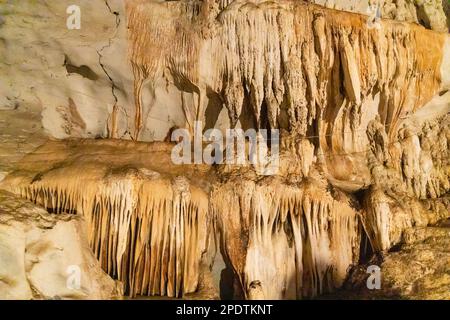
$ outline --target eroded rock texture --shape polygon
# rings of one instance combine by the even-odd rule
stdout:
[[[51,136],[59,138],[110,138],[89,141],[78,139],[49,142],[17,163],[6,167],[9,173],[0,187],[45,207],[51,214],[74,214],[84,216],[89,244],[105,272],[124,283],[126,294],[181,296],[198,290],[210,270],[215,252],[219,250],[225,262],[233,297],[252,299],[295,299],[313,297],[341,288],[350,268],[374,253],[381,255],[402,244],[409,231],[433,225],[449,217],[449,181],[450,41],[442,19],[442,4],[436,2],[380,1],[381,15],[401,21],[382,19],[373,24],[368,15],[340,11],[301,1],[288,0],[266,1],[223,0],[187,1],[118,0],[82,2],[81,9],[85,15],[82,30],[66,31],[64,11],[68,3],[46,4],[45,18],[58,32],[46,41],[15,23],[16,17],[44,6],[30,1],[15,15],[6,14],[0,29],[4,48],[12,45],[11,35],[24,32],[44,54],[20,60],[25,54],[15,46],[2,51],[4,68],[0,71],[9,82],[1,86],[2,107],[42,110],[42,123]],[[202,128],[280,129],[280,158],[278,172],[270,177],[260,176],[252,165],[175,165],[169,156],[174,144],[147,141],[167,141],[175,128],[194,130],[195,121],[202,121]],[[363,13],[369,2],[316,1],[327,6]],[[29,85],[31,76],[42,81],[43,89]],[[28,22],[46,28],[31,15]]]
[[[163,295],[177,297],[197,290],[202,257],[207,252],[209,237],[208,198],[202,184],[191,184],[186,176],[195,174],[198,180],[207,173],[204,168],[187,172],[185,168],[170,166],[169,145],[159,144],[151,146],[143,144],[137,145],[124,142],[67,141],[50,143],[38,149],[35,153],[24,159],[21,168],[9,175],[3,183],[13,192],[42,206],[57,216],[70,214],[81,215],[86,220],[87,238],[93,252],[106,272],[123,283],[126,293],[133,297],[137,295]]]
[[[422,24],[429,29],[445,32],[447,32],[450,25],[447,21],[448,13],[446,10],[447,2],[439,0],[313,0],[312,2],[323,5],[327,7],[342,10],[356,12],[376,17],[377,13],[380,17]]]
[[[368,290],[366,285],[368,274],[366,270],[367,265],[355,268],[350,273],[349,278],[344,286],[345,290],[339,294],[330,296],[335,299],[383,299],[446,300],[450,298],[448,289],[450,284],[449,271],[450,260],[448,251],[450,230],[447,225],[439,227],[426,227],[412,228],[405,230],[402,242],[397,246],[395,251],[373,260],[369,263],[380,265],[381,269],[381,290]]]
[[[121,287],[103,272],[88,246],[85,230],[84,222],[81,217],[64,214],[57,216],[48,213],[44,209],[4,191],[0,191],[0,299],[109,299],[121,296]],[[71,280],[71,276],[81,275],[79,279]]]
[[[40,1],[26,0],[19,3],[4,0],[0,5],[0,36],[3,40],[0,45],[0,105],[1,109],[39,110],[42,116],[42,123],[48,134],[56,138],[79,137],[95,138],[104,134],[109,110],[115,105],[115,101],[123,98],[129,72],[125,64],[119,63],[126,55],[126,40],[125,28],[120,29],[124,22],[112,12],[120,12],[121,1],[84,1],[80,4],[81,14],[81,30],[68,30],[66,9],[75,3],[68,1]]]
[[[357,209],[353,207],[351,199],[336,190],[327,191],[326,184],[313,180],[303,183],[301,187],[271,178],[255,181],[238,178],[231,178],[218,186],[211,195],[212,204],[218,227],[221,231],[221,243],[222,249],[236,275],[236,280],[244,291],[239,294],[248,299],[293,299],[305,297],[313,297],[340,287],[346,276],[347,268],[358,260],[360,235]]]

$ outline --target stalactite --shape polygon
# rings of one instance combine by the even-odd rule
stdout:
[[[207,87],[223,97],[232,125],[240,118],[245,98],[255,118],[257,127],[262,126],[261,117],[266,111],[270,127],[279,128],[279,117],[283,106],[287,106],[290,129],[305,135],[309,125],[316,120],[322,122],[321,135],[336,134],[336,140],[341,131],[356,130],[367,99],[379,93],[381,98],[377,109],[383,124],[388,126],[389,132],[395,132],[400,116],[421,106],[439,90],[441,62],[445,36],[410,24],[382,21],[379,28],[369,28],[365,16],[333,10],[297,1],[270,2],[258,1],[235,1],[213,5],[213,1],[146,2],[139,0],[128,0],[127,10],[130,32],[130,60],[139,74],[134,76],[138,82],[145,78],[152,80],[163,75],[190,92],[204,92]],[[324,149],[337,149],[323,138],[321,144]],[[353,149],[364,142],[353,141]],[[137,109],[143,108],[138,102]],[[197,106],[199,111],[205,106]]]
[[[145,80],[154,84],[158,78],[173,84],[183,93],[179,108],[185,112],[187,127],[191,128],[195,120],[205,121],[206,104],[219,103],[218,109],[226,108],[230,127],[234,127],[244,116],[250,118],[249,126],[255,128],[282,128],[282,144],[295,151],[311,142],[311,150],[301,154],[300,163],[291,165],[307,175],[310,166],[319,163],[331,181],[347,191],[353,192],[370,185],[372,178],[366,159],[370,142],[366,132],[370,121],[377,118],[388,145],[399,141],[398,132],[405,119],[418,110],[441,90],[445,70],[442,68],[446,35],[413,24],[382,20],[375,28],[368,23],[367,16],[334,10],[299,1],[175,1],[162,2],[127,0],[127,13],[129,32],[129,58],[135,70],[135,82],[139,84]],[[142,110],[141,96],[136,94],[136,111],[139,115]],[[219,96],[218,103],[207,99],[210,95]],[[140,120],[135,126],[140,130],[142,124]],[[186,95],[192,95],[192,99],[186,99]]]
[[[362,219],[373,248],[377,251],[385,251],[401,241],[402,232],[410,226],[427,226],[450,216],[450,208],[448,200],[448,194],[450,190],[450,176],[448,139],[449,135],[449,115],[447,114],[430,121],[426,121],[421,125],[415,125],[411,122],[403,124],[398,133],[399,140],[394,143],[389,143],[382,127],[376,121],[369,125],[368,133],[371,144],[371,153],[369,160],[374,184],[365,192],[364,202],[365,212]]]
[[[208,212],[208,196],[203,190],[190,184],[188,179],[177,175],[171,179],[161,177],[159,173],[143,168],[135,168],[131,166],[119,167],[86,161],[81,164],[71,164],[69,160],[63,165],[32,177],[19,171],[6,182],[9,190],[46,208],[50,212],[56,214],[67,213],[83,215],[86,221],[89,244],[104,270],[113,277],[124,283],[126,293],[132,297],[140,295],[160,295],[172,297],[179,297],[187,293],[195,292],[198,288],[199,270],[202,255],[207,248]]]
[[[125,0],[128,29],[128,52],[134,78],[134,128],[127,128],[134,140],[140,139],[149,106],[144,105],[143,92],[162,83],[177,88],[188,128],[192,129],[195,120],[205,121],[207,103],[224,104],[232,128],[247,115],[250,128],[282,129],[279,176],[256,178],[252,169],[220,168],[175,166],[169,157],[171,145],[130,143],[116,140],[52,142],[25,158],[21,167],[1,183],[3,187],[47,208],[48,212],[79,214],[85,216],[89,243],[105,271],[124,283],[128,295],[163,295],[178,297],[197,290],[201,263],[211,225],[221,237],[222,252],[246,299],[313,297],[340,287],[349,267],[358,260],[361,231],[365,231],[374,251],[385,251],[401,241],[403,229],[416,225],[426,225],[448,216],[449,170],[448,160],[449,146],[448,115],[419,127],[404,119],[414,114],[441,89],[443,52],[447,36],[415,25],[382,20],[376,28],[370,27],[365,16],[332,10],[298,1],[233,1],[229,0],[175,1]],[[117,103],[113,108],[108,129],[110,137],[115,137],[119,120]],[[340,192],[361,191],[361,210],[353,197]],[[216,172],[220,180],[209,194]]]
[[[211,197],[212,207],[217,220],[218,230],[222,236],[222,248],[232,265],[246,298],[283,299],[292,299],[315,296],[333,290],[341,285],[347,273],[347,268],[358,260],[360,230],[357,211],[350,207],[348,198],[342,195],[332,197],[325,187],[314,182],[304,183],[299,186],[285,184],[277,180],[253,182],[248,180],[231,179],[213,189]]]

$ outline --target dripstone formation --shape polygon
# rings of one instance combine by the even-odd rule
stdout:
[[[324,1],[192,0],[170,1],[140,0],[82,1],[83,28],[68,32],[57,14],[67,3],[47,4],[47,27],[35,16],[26,13],[44,6],[30,1],[18,11],[6,14],[0,32],[5,47],[0,72],[7,81],[0,88],[0,107],[8,116],[40,114],[42,126],[39,147],[7,164],[0,162],[5,177],[0,183],[0,233],[8,245],[0,247],[0,280],[11,275],[11,266],[1,260],[9,255],[14,238],[4,236],[12,230],[29,240],[23,225],[39,229],[35,209],[55,227],[74,223],[86,233],[82,238],[83,256],[95,256],[95,275],[81,296],[65,293],[61,286],[37,292],[29,266],[20,265],[20,285],[0,284],[0,297],[47,298],[58,295],[68,298],[96,298],[157,296],[259,299],[297,299],[317,297],[364,283],[363,266],[376,258],[387,271],[386,284],[406,297],[428,297],[395,285],[399,260],[402,264],[408,257],[388,253],[402,247],[415,252],[420,261],[422,250],[438,255],[449,234],[443,229],[450,216],[450,116],[450,40],[444,6],[410,1]],[[179,141],[169,141],[175,129],[185,129],[192,135],[200,122],[200,130],[217,129],[225,134],[227,129],[279,130],[279,158],[277,170],[268,176],[248,161],[243,164],[175,164],[172,150]],[[19,67],[18,51],[12,37],[21,31],[40,48],[40,62],[33,56]],[[45,29],[57,26],[49,40],[41,40],[33,30],[22,30],[14,22],[22,16]],[[422,249],[421,241],[432,235],[412,239],[410,235],[435,231],[441,247]],[[2,209],[3,202],[13,199],[34,208],[27,214],[13,206]],[[445,289],[445,279],[438,274],[429,279],[414,279],[418,284],[438,279]],[[3,125],[0,130],[5,139],[11,139],[11,129]],[[378,8],[380,15],[373,21],[368,8]],[[21,241],[21,255],[30,242]],[[37,86],[28,85],[38,78]],[[19,152],[12,147],[5,152]]]

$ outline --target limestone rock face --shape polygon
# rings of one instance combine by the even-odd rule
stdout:
[[[26,0],[19,5],[3,1],[0,7],[0,36],[3,40],[0,46],[1,75],[0,86],[0,109],[29,108],[41,111],[43,125],[48,134],[56,138],[79,137],[94,137],[106,135],[108,115],[116,105],[126,106],[128,88],[131,84],[131,68],[127,68],[126,57],[126,31],[122,1],[82,1],[80,8],[80,29],[68,29],[73,1],[53,1],[49,2]]]
[[[83,218],[67,214],[58,216],[50,214],[42,208],[1,190],[0,198],[0,299],[110,299],[121,295],[121,286],[104,273],[88,246]]]
[[[438,227],[425,227],[421,228],[412,228],[405,230],[404,237],[401,245],[396,248],[395,252],[388,253],[382,257],[380,261],[372,261],[381,267],[380,271],[381,279],[380,288],[376,290],[368,290],[366,285],[368,274],[365,270],[367,266],[359,267],[352,271],[345,286],[346,290],[332,298],[369,299],[381,299],[446,300],[450,299],[449,289],[450,285],[449,269],[450,257],[448,252],[450,231],[448,228]]]
[[[17,169],[2,182],[3,187],[42,206],[57,216],[74,214],[84,217],[88,244],[105,272],[123,283],[126,294],[132,297],[139,295],[158,295],[176,297],[197,291],[199,287],[200,269],[207,266],[209,261],[201,260],[209,248],[214,250],[214,243],[210,244],[210,220],[208,214],[208,185],[212,178],[207,178],[209,168],[204,165],[191,170],[184,166],[171,165],[170,152],[172,145],[163,143],[151,145],[128,142],[94,140],[82,142],[75,141],[49,142],[28,156]]]
[[[231,297],[250,299],[296,299],[314,297],[340,289],[351,267],[376,255],[388,257],[383,262],[392,272],[392,284],[408,256],[388,252],[394,248],[419,249],[411,256],[425,262],[436,248],[421,248],[420,241],[405,245],[408,235],[450,218],[450,164],[450,43],[442,1],[366,1],[226,0],[131,0],[79,1],[81,29],[68,29],[67,21],[73,14],[70,1],[51,2],[27,1],[18,7],[8,2],[0,5],[0,103],[2,148],[0,188],[45,208],[53,220],[50,240],[56,242],[62,224],[69,228],[83,218],[87,242],[100,266],[110,277],[123,283],[125,295],[184,297],[210,285],[216,256],[221,256],[225,265],[223,280]],[[249,164],[246,158],[243,164],[176,164],[171,156],[175,144],[169,142],[176,128],[202,134],[209,129],[278,130],[279,143],[265,146],[270,154],[280,151],[277,170],[268,175],[260,174],[266,167]],[[71,295],[23,279],[29,267],[20,265],[17,251],[12,259],[24,272],[18,281],[6,282],[16,297],[37,297],[34,287],[45,297]],[[26,248],[21,215],[10,219],[21,226],[14,237],[18,248]],[[434,278],[445,286],[447,279],[434,277],[403,282],[429,288]],[[39,247],[49,236],[36,225]],[[419,295],[418,291],[400,288],[400,295]],[[21,129],[7,125],[11,118]],[[27,125],[41,122],[45,135],[39,127]],[[250,142],[243,141],[243,149],[250,149]],[[215,153],[226,155],[229,151],[220,149]],[[31,122],[21,127],[28,114]],[[194,149],[206,145],[194,142]],[[444,235],[436,242],[445,243]],[[5,255],[12,255],[8,245]],[[62,288],[57,278],[55,288]]]
[[[347,104],[379,105],[389,122],[393,95],[386,90],[399,86],[398,80],[405,74],[409,79],[401,91],[411,90],[420,69],[433,68],[433,74],[426,74],[420,82],[435,90],[422,90],[414,102],[395,97],[402,114],[426,101],[435,93],[437,72],[444,37],[421,31],[419,27],[380,22],[381,30],[375,28],[366,34],[359,34],[356,30],[366,30],[368,18],[307,5],[300,1],[286,1],[270,4],[264,1],[168,1],[138,0],[80,1],[81,24],[79,30],[68,29],[67,24],[70,14],[66,12],[72,3],[67,0],[50,3],[26,0],[19,7],[8,3],[2,4],[0,34],[2,41],[1,57],[0,108],[30,107],[41,112],[44,128],[52,137],[107,137],[151,141],[164,139],[172,127],[192,126],[194,119],[204,120],[204,126],[224,128],[239,121],[243,127],[264,126],[266,121],[273,127],[301,126],[305,131],[305,123],[312,121],[327,104],[335,104],[350,109]],[[338,70],[342,60],[345,91],[343,95],[328,91],[340,78]],[[393,79],[395,66],[387,67],[386,61],[400,61],[400,75]],[[352,9],[355,5],[346,0],[340,9]],[[252,39],[260,33],[274,38]],[[261,111],[266,108],[270,114],[265,120]],[[419,69],[410,69],[417,59]],[[263,64],[267,67],[254,70],[254,66]],[[368,114],[360,120],[364,121],[374,115]],[[440,19],[428,18],[434,22]]]
[[[446,300],[450,299],[450,294],[448,289],[450,286],[450,273],[449,275],[450,256],[448,251],[450,234],[448,229],[438,228],[419,228],[406,231],[404,236],[405,240],[405,244],[400,252],[393,253],[386,258],[382,266],[385,271],[384,280],[388,285],[386,286],[389,291],[394,292],[403,297],[409,297],[413,299],[441,299]]]
[[[341,286],[346,276],[348,267],[357,262],[359,257],[360,227],[356,210],[352,205],[352,201],[343,194],[335,191],[324,193],[324,186],[319,182],[313,180],[299,187],[271,178],[254,181],[231,176],[225,183],[218,185],[211,195],[214,212],[222,240],[221,248],[229,265],[236,273],[235,281],[241,290],[234,295],[249,299],[299,299],[303,297],[313,297],[333,290]]]
[[[383,3],[383,17],[404,21],[417,22],[429,28],[434,30],[446,32],[449,30],[448,17],[448,12],[444,11],[444,6],[447,5],[446,1],[428,1],[424,0],[414,1],[406,1],[390,0]]]
[[[417,23],[423,25],[429,29],[445,32],[447,32],[449,27],[448,20],[449,15],[447,7],[449,2],[438,0],[363,0],[312,0],[311,2],[335,9],[355,12],[368,15],[375,17],[378,16],[384,18]]]

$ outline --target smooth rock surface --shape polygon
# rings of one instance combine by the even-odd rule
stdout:
[[[121,285],[113,280],[103,272],[88,246],[83,218],[77,216],[69,215],[51,215],[42,208],[4,191],[0,191],[0,299],[110,299],[121,295]]]

